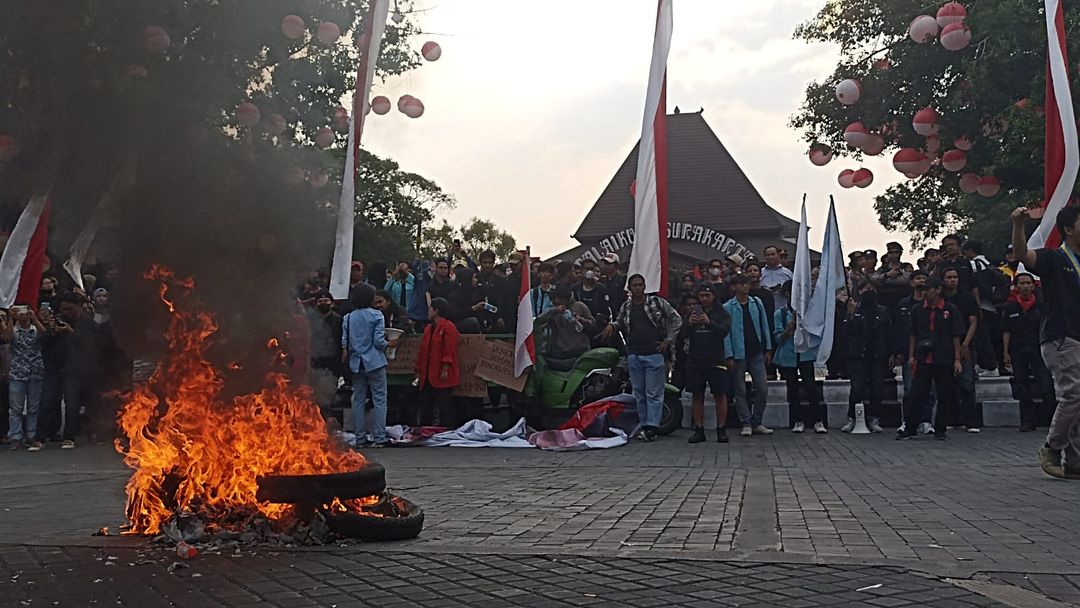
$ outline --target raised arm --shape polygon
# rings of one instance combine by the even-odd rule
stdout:
[[[1013,223],[1012,236],[1012,242],[1014,257],[1031,270],[1036,264],[1036,256],[1035,252],[1028,249],[1024,224],[1029,215],[1029,209],[1025,207],[1019,207],[1012,212],[1011,217]]]

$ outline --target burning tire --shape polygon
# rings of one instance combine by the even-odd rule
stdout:
[[[424,523],[424,513],[422,509],[407,499],[387,494],[382,508],[374,507],[371,512],[339,511],[328,509],[321,510],[330,530],[341,536],[366,541],[390,541],[411,539],[419,535]]]
[[[345,499],[355,499],[381,494],[386,488],[384,467],[378,463],[366,462],[362,468],[356,471],[345,473],[314,475],[291,475],[269,476],[259,478],[256,498],[261,502],[296,504],[325,504],[336,498]]]

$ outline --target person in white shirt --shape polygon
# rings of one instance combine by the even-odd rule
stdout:
[[[761,287],[773,291],[776,309],[782,309],[788,305],[787,299],[780,292],[780,288],[784,283],[793,279],[793,274],[791,270],[781,264],[779,247],[771,245],[763,250],[765,265],[761,270]]]

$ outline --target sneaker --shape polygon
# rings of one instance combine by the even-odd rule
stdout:
[[[805,429],[805,424],[802,422],[796,422],[792,429],[792,433],[803,433]]]
[[[927,434],[932,433],[930,423],[924,422],[918,425],[917,429],[919,434],[923,434],[923,435]]]
[[[930,435],[934,435],[936,432],[935,428],[931,425],[928,423],[927,429],[925,434]]]
[[[705,431],[704,431],[703,427],[698,426],[694,428],[693,433],[688,440],[688,443],[692,444],[701,443],[706,441]]]
[[[901,421],[900,425],[897,429],[897,433],[904,432],[906,429],[906,422]]]
[[[753,434],[753,430],[752,427],[748,426],[743,426],[741,431],[740,434],[742,437],[749,437]]]
[[[848,418],[847,423],[840,430],[845,433],[849,433],[854,427],[855,422],[852,418]]]
[[[44,446],[42,442],[38,441],[34,441],[29,444],[27,448],[27,452],[37,452],[41,450]]]
[[[882,427],[878,418],[870,418],[869,423],[869,428],[872,433],[882,433],[884,429]]]
[[[72,440],[64,440],[61,445],[61,449],[66,450],[75,449],[75,442]]]
[[[979,427],[975,427],[970,426],[966,427],[966,432],[971,433],[980,433],[981,431]]]
[[[730,442],[724,427],[723,429],[722,427],[717,429],[717,442],[725,444]]]
[[[773,434],[773,430],[760,424],[752,429],[752,434],[765,435],[769,435]]]
[[[814,426],[815,433],[820,434],[824,434],[828,433],[828,429],[823,422],[817,422]]]
[[[1044,473],[1052,477],[1059,478],[1065,478],[1064,468],[1062,464],[1061,451],[1055,450],[1044,444],[1039,450],[1039,458],[1040,466]]]
[[[8,449],[12,451],[18,451],[22,446],[22,440],[14,439],[9,441]]]
[[[651,428],[646,429],[647,437],[647,441],[652,442],[658,440],[659,436],[655,428],[649,427]]]
[[[907,440],[913,438],[918,434],[914,431],[905,429],[904,431],[898,431],[896,435],[896,440]]]

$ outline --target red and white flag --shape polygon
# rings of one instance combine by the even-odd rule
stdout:
[[[355,206],[355,184],[357,177],[357,159],[366,116],[370,108],[369,97],[379,53],[384,35],[390,0],[371,0],[361,41],[366,41],[366,48],[361,48],[355,91],[350,115],[348,145],[337,219],[334,256],[331,272],[330,293],[335,300],[343,300],[349,297],[350,274],[353,249]]]
[[[673,17],[672,0],[659,0],[645,110],[638,155],[635,196],[635,238],[629,264],[629,275],[640,274],[646,279],[646,292],[656,292],[666,297],[668,288],[667,195],[666,70],[673,29]]]
[[[536,359],[534,338],[533,333],[534,321],[532,304],[530,299],[531,287],[530,264],[530,253],[528,249],[522,253],[521,272],[522,276],[519,291],[517,307],[517,323],[515,337],[514,373],[515,377],[521,376],[527,368],[533,365]]]
[[[1070,203],[1072,191],[1080,166],[1076,123],[1070,88],[1062,4],[1061,0],[1045,0],[1048,47],[1045,112],[1044,183],[1045,196],[1042,220],[1028,242],[1029,248],[1057,248],[1062,241],[1055,225],[1058,212]]]
[[[37,307],[41,280],[46,254],[50,205],[49,194],[34,196],[22,213],[4,249],[0,262],[0,307],[9,308],[17,303]]]

